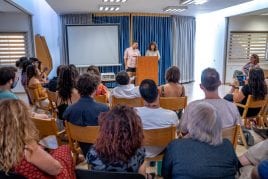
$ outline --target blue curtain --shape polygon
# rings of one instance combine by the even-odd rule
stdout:
[[[174,28],[173,37],[173,64],[179,67],[181,73],[181,77],[180,81],[183,83],[194,81],[194,51],[196,27],[196,22],[194,17],[178,16],[173,16],[173,30]]]
[[[119,24],[119,63],[123,64],[120,66],[113,66],[101,67],[100,70],[102,72],[114,72],[116,75],[119,71],[123,70],[123,66],[124,58],[123,60],[124,53],[124,49],[128,47],[129,47],[129,36],[130,32],[129,25],[129,16],[95,16],[93,15],[92,19],[93,23],[98,24]],[[106,83],[106,86],[110,88],[114,87],[115,85],[115,83]]]
[[[172,58],[172,17],[146,16],[133,16],[133,40],[137,40],[139,44],[139,48],[141,52],[141,55],[145,55],[145,53],[151,41],[155,41],[157,43],[159,52],[161,57],[159,67],[159,84],[161,84],[165,83],[165,70],[169,67],[171,66]]]

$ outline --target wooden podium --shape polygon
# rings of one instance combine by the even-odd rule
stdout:
[[[136,73],[135,83],[138,87],[142,81],[142,80],[147,79],[153,79],[151,80],[155,81],[156,85],[158,85],[158,57],[156,56],[139,56],[138,58],[137,56]]]

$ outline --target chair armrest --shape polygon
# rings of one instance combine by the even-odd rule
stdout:
[[[238,103],[233,103],[237,106],[240,107],[245,108],[245,105]]]
[[[65,129],[56,133],[58,134],[56,135],[61,135],[65,133],[66,132]]]

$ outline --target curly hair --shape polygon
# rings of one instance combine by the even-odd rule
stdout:
[[[37,76],[38,76],[38,68],[33,64],[29,65],[28,65],[26,69],[27,79],[27,84],[28,84],[31,78]]]
[[[60,71],[57,87],[59,96],[63,101],[68,101],[70,98],[71,100],[72,91],[76,86],[76,80],[78,76],[78,73],[76,69],[70,66],[63,66]]]
[[[149,50],[152,50],[151,47],[153,44],[155,47],[153,51],[157,51],[158,49],[156,42],[153,41],[152,43],[151,41],[148,47]]]
[[[100,131],[99,137],[97,139],[95,146],[96,151],[101,158],[106,161],[112,163],[117,161],[121,161],[126,162],[134,155],[137,149],[141,147],[142,142],[143,138],[143,132],[141,120],[133,108],[126,106],[117,105],[111,110],[105,113],[101,113],[99,117]]]
[[[77,89],[80,95],[83,96],[88,96],[92,94],[93,94],[93,93],[97,88],[100,83],[100,77],[92,73],[86,73],[82,75],[81,75],[78,80],[77,85]]]
[[[23,152],[25,145],[38,140],[38,133],[36,128],[30,117],[29,110],[27,106],[21,100],[13,99],[8,100],[4,100],[0,102],[0,109],[1,113],[0,118],[0,144],[1,148],[0,157],[0,170],[7,173],[10,169],[17,165],[23,158]]]
[[[264,99],[267,93],[267,87],[265,81],[264,73],[262,69],[260,68],[252,68],[249,73],[249,78],[248,83],[254,99],[259,100]]]

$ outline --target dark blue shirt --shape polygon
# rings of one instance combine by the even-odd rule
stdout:
[[[105,105],[100,103],[95,102],[91,97],[81,97],[77,102],[73,104],[68,106],[68,107],[63,114],[63,119],[76,125],[83,126],[97,126],[98,124],[98,117],[101,112],[105,112],[109,110],[108,106]]]
[[[228,139],[223,139],[223,143],[217,146],[210,145],[206,143],[195,140],[189,138],[187,139],[179,139],[175,140],[169,144],[165,152],[162,165],[162,176],[166,179],[173,178],[171,179],[176,179],[180,178],[184,179],[203,178],[217,178],[234,179],[235,175],[238,170],[238,166],[239,162],[232,145]]]
[[[105,112],[109,110],[108,106],[105,105],[100,103],[95,102],[91,97],[81,97],[77,102],[67,107],[67,108],[63,114],[63,119],[73,124],[81,126],[97,126],[98,124],[98,117],[101,112]],[[86,156],[87,153],[92,144],[84,143],[79,143],[83,153]]]

